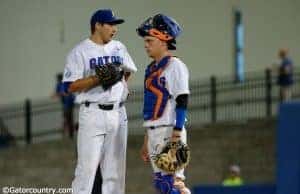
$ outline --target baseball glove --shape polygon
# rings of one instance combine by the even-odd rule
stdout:
[[[179,140],[178,142],[168,142],[164,148],[163,148],[161,153],[155,156],[154,161],[155,165],[160,169],[166,172],[173,174],[177,171],[182,169],[186,167],[188,164],[190,160],[190,150],[188,146]]]
[[[95,68],[96,75],[99,80],[100,84],[101,86],[102,84],[103,89],[106,90],[108,89],[122,79],[123,75],[123,72],[121,68],[119,63],[108,63],[108,64],[97,66]]]

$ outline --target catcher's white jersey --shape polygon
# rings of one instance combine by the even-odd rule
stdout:
[[[68,55],[66,61],[64,72],[63,82],[72,82],[95,74],[94,70],[95,66],[113,62],[119,62],[123,65],[120,67],[129,72],[135,72],[137,69],[132,59],[128,53],[126,48],[120,41],[112,40],[108,43],[104,45],[100,45],[95,43],[88,38],[78,44]],[[104,104],[117,102],[121,100],[122,96],[122,92],[124,88],[124,82],[119,82],[110,89],[105,91],[99,86],[85,92],[81,92],[76,94],[76,102],[80,104],[81,103],[87,101],[94,102],[98,102]]]
[[[154,126],[169,125],[175,125],[176,115],[175,111],[176,103],[175,99],[181,94],[188,94],[190,93],[189,86],[189,74],[188,70],[186,66],[180,59],[176,57],[172,57],[170,60],[169,64],[166,68],[162,73],[159,80],[163,80],[165,82],[165,86],[170,94],[172,96],[170,100],[168,100],[166,107],[163,114],[159,119],[155,120],[148,120],[144,122],[143,126],[146,127]]]

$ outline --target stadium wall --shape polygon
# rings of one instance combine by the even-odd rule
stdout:
[[[293,0],[274,0],[270,1],[246,0],[242,1],[234,0],[221,1],[217,0],[185,1],[174,0],[158,1],[146,1],[132,0],[128,1],[112,0],[108,1],[54,0],[0,0],[0,22],[1,26],[0,37],[0,84],[0,104],[5,104],[23,101],[26,97],[37,98],[48,96],[54,88],[55,74],[63,70],[64,60],[67,53],[76,43],[89,35],[89,19],[93,11],[99,8],[111,7],[117,15],[126,19],[126,23],[120,26],[118,38],[124,42],[140,70],[132,79],[131,84],[135,86],[142,86],[143,74],[143,68],[149,62],[143,50],[143,43],[135,32],[136,27],[148,16],[161,12],[172,16],[177,19],[179,23],[183,25],[184,32],[178,40],[178,50],[177,55],[181,57],[190,68],[191,76],[193,80],[212,75],[233,74],[233,7],[239,7],[243,12],[245,28],[245,55],[246,71],[252,71],[261,70],[276,60],[277,48],[285,46],[290,48],[292,56],[296,62],[300,60],[299,52],[300,12],[296,12],[300,7],[300,2]]]

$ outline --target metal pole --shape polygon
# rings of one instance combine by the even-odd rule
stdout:
[[[266,69],[265,74],[265,79],[266,94],[265,98],[266,104],[266,117],[271,117],[272,115],[272,82],[271,71],[270,69]]]
[[[211,122],[215,123],[217,119],[217,94],[216,81],[216,77],[214,76],[212,76],[210,82],[211,80],[211,105],[210,103],[211,107]]]
[[[25,116],[25,140],[27,144],[30,144],[32,140],[31,125],[31,103],[30,99],[26,99],[25,102],[24,110]]]

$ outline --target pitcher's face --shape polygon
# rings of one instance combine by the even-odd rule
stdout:
[[[105,23],[103,24],[97,23],[96,25],[96,29],[97,31],[104,43],[108,43],[116,34],[118,30],[117,25],[115,24],[109,24]]]

